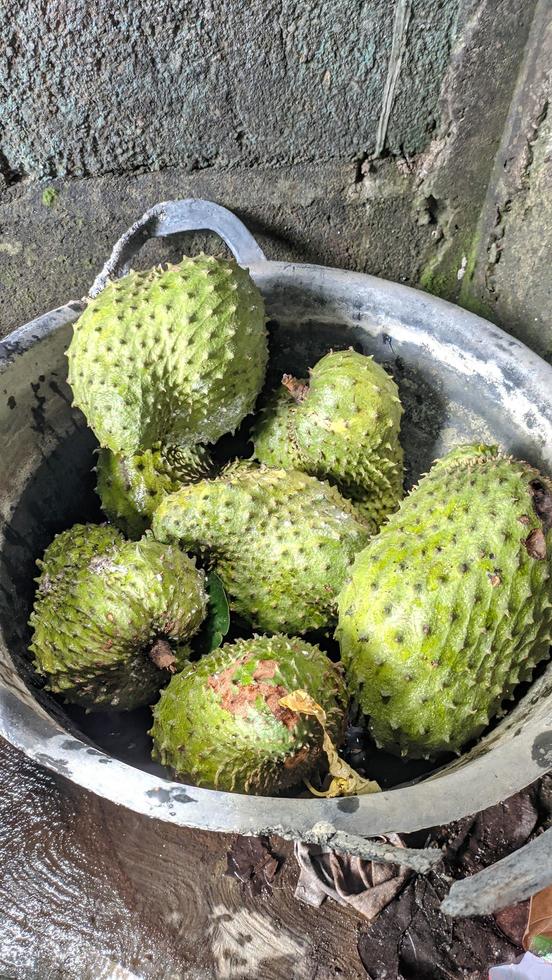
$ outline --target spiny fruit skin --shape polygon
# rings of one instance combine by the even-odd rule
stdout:
[[[99,451],[97,465],[97,491],[105,514],[125,535],[133,539],[139,539],[151,525],[151,518],[164,496],[177,490],[183,484],[195,482],[209,475],[212,470],[212,463],[207,449],[200,445],[188,448],[158,446],[153,449],[127,457],[116,454],[105,448]]]
[[[229,467],[217,478],[186,487],[164,498],[154,516],[152,526],[154,535],[160,540],[180,543],[182,547],[211,560],[223,583],[233,609],[256,627],[267,631],[297,634],[326,627],[335,621],[335,600],[354,556],[367,542],[370,533],[363,519],[335,488],[303,473],[259,467],[250,463],[240,462]]]
[[[223,790],[262,795],[277,793],[313,774],[324,760],[321,727],[314,718],[293,712],[279,705],[280,698],[298,689],[306,690],[326,711],[329,737],[337,744],[342,740],[347,702],[345,687],[338,669],[317,647],[296,638],[258,636],[226,645],[185,668],[171,679],[154,710],[154,723],[151,733],[154,740],[154,758],[171,769],[177,778],[186,778],[198,785]]]
[[[467,741],[479,735],[520,681],[529,679],[536,664],[548,655],[552,633],[551,578],[552,537],[549,528],[552,511],[552,483],[529,465],[505,456],[492,446],[461,446],[436,463],[353,564],[350,580],[340,593],[338,637],[346,671],[379,746],[410,757],[431,756],[443,751],[458,751]]]
[[[399,432],[402,409],[396,384],[383,368],[369,357],[351,350],[329,353],[319,361],[311,372],[308,381],[297,381],[286,376],[262,413],[254,432],[255,457],[269,466],[299,469],[335,484],[344,496],[355,501],[363,511],[375,532],[402,498],[403,454],[399,441]]]
[[[77,322],[68,352],[69,376],[75,403],[84,413],[101,446],[127,457],[158,444],[186,446],[214,442],[222,435],[235,429],[252,408],[263,383],[267,359],[267,344],[263,300],[247,271],[232,261],[201,255],[183,259],[180,264],[130,274],[109,284],[90,304]]]
[[[148,652],[160,638],[170,642],[177,667],[188,659],[188,650],[182,644],[197,631],[206,613],[204,577],[191,560],[176,548],[162,545],[149,536],[138,542],[127,542],[115,528],[103,525],[76,525],[55,537],[39,562],[38,588],[30,623],[34,631],[31,647],[37,671],[47,677],[47,687],[67,700],[94,709],[129,710],[152,701],[170,676],[169,670],[156,667]],[[169,648],[165,643],[161,648],[168,652]]]

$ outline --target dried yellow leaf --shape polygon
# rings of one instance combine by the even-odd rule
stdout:
[[[292,711],[315,717],[323,729],[323,748],[328,758],[329,772],[332,778],[329,788],[324,791],[319,791],[313,788],[309,782],[305,780],[307,787],[316,796],[328,798],[343,796],[367,794],[382,791],[377,782],[364,779],[341,758],[326,730],[326,714],[323,708],[304,690],[295,690],[279,700],[280,705]]]

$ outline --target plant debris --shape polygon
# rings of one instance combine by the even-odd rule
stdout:
[[[283,707],[315,717],[323,729],[323,748],[328,758],[329,772],[332,778],[330,785],[326,790],[322,791],[316,789],[305,779],[306,786],[315,796],[329,798],[343,796],[380,792],[380,786],[374,781],[365,779],[352,769],[344,759],[340,757],[333,743],[326,730],[326,712],[305,691],[297,690],[280,699],[280,703]]]
[[[528,919],[523,941],[524,948],[534,954],[552,962],[552,885],[534,895],[530,901]]]
[[[227,853],[227,875],[235,878],[243,884],[250,896],[258,896],[271,893],[274,879],[280,868],[281,861],[271,852],[268,837],[249,837],[238,835]]]
[[[295,892],[297,899],[318,908],[328,897],[343,905],[350,905],[370,922],[397,896],[412,873],[410,868],[366,860],[354,855],[331,851],[319,845],[296,842],[294,852],[300,868],[300,875]],[[392,834],[383,839],[398,848],[404,848],[400,836]]]

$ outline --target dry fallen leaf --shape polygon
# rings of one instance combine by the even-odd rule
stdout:
[[[328,789],[324,791],[317,790],[305,779],[307,787],[316,796],[329,798],[341,796],[358,795],[378,792],[382,791],[377,782],[364,779],[340,757],[326,730],[326,714],[324,710],[306,691],[297,690],[280,699],[280,705],[292,711],[314,716],[321,726],[323,731],[323,748],[328,758],[329,770],[332,780]]]
[[[552,885],[532,896],[530,903],[528,921],[523,940],[523,947],[528,951],[547,960],[552,961]]]

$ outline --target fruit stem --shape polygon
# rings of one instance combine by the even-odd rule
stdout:
[[[168,670],[172,673],[176,673],[176,658],[169,643],[165,639],[157,638],[148,652],[149,657],[157,668],[161,670]]]
[[[295,401],[298,403],[302,402],[307,396],[309,389],[308,381],[300,380],[288,374],[284,374],[282,378],[282,384],[289,392]]]

